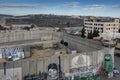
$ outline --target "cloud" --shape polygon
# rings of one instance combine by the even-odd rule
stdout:
[[[1,8],[10,8],[8,9],[12,8],[10,9],[15,8],[36,8],[43,7],[39,4],[2,4],[1,2],[0,7]]]
[[[82,10],[97,10],[110,9],[120,9],[120,5],[101,5],[96,4],[92,5],[89,5],[85,7],[82,8]]]
[[[72,2],[68,3],[65,3],[61,5],[62,7],[69,8],[75,8],[79,7],[79,2]]]
[[[97,5],[89,5],[89,7],[97,8],[101,8],[99,9],[104,8],[107,6],[103,5],[99,5],[95,4]]]
[[[113,8],[120,9],[120,5],[112,5],[111,8]]]
[[[100,5],[97,4],[93,5],[88,5],[88,6],[81,9],[85,10],[94,10],[105,9],[107,7],[104,5]]]

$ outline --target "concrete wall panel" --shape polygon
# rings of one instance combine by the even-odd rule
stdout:
[[[28,73],[32,74],[36,74],[37,70],[37,66],[36,59],[33,59],[29,60],[29,69],[30,67],[29,71],[31,72]]]
[[[70,59],[69,56],[70,55],[64,55],[64,72],[69,72],[70,66],[70,60],[68,59]]]
[[[23,60],[22,63],[21,67],[22,65],[22,76],[24,77],[26,75],[30,74],[29,67],[29,60]]]
[[[44,65],[44,61],[43,58],[39,58],[41,59],[37,59],[37,73],[42,72],[44,72],[44,67],[45,69]]]
[[[0,70],[0,80],[5,80],[4,70]]]
[[[44,62],[44,71],[47,72],[48,70],[48,66],[51,62],[51,58],[49,57],[45,57],[44,60],[45,64]]]

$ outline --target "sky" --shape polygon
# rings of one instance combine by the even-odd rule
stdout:
[[[120,0],[0,0],[0,14],[7,14],[20,16],[19,15],[37,14],[47,14],[64,15],[73,15],[90,16],[105,16],[109,17],[107,16],[114,17],[120,17]]]

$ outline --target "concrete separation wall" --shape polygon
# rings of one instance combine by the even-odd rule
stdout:
[[[19,41],[28,40],[40,39],[41,40],[51,40],[52,38],[52,30],[32,30],[30,31],[14,31],[8,32],[10,31],[4,32],[0,32],[0,43],[7,42]]]
[[[89,53],[81,53],[77,54],[63,55],[55,55],[51,57],[40,58],[34,59],[28,59],[17,61],[11,62],[7,62],[6,65],[6,70],[7,68],[6,73],[7,74],[6,77],[10,76],[8,74],[11,70],[15,71],[13,73],[12,71],[10,75],[14,74],[12,75],[18,74],[18,78],[20,76],[22,76],[22,78],[27,75],[29,74],[30,75],[35,74],[39,74],[41,72],[48,72],[48,66],[50,63],[54,63],[58,64],[59,62],[59,58],[57,57],[61,56],[61,69],[63,73],[69,73],[72,67],[71,66],[72,59],[76,56],[79,56],[80,54],[84,55],[82,54],[90,56],[90,65],[94,66],[95,65],[100,65],[98,64],[102,63],[103,59],[104,52],[102,50],[98,51],[97,51]],[[4,69],[5,65],[4,67],[3,63],[0,63],[0,74],[4,76],[0,76],[0,79],[1,80],[3,80],[1,77],[5,76],[4,73]],[[18,69],[20,73],[15,72],[17,71],[17,70]],[[89,67],[89,64],[88,66],[86,65],[85,67]],[[17,80],[18,79],[14,79],[12,80]],[[83,67],[85,66],[81,66]],[[13,79],[9,79],[11,80]],[[99,57],[100,56],[102,57]]]

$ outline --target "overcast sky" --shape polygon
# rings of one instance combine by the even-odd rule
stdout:
[[[120,0],[0,0],[0,14],[7,14],[18,15],[35,14],[49,14],[66,15],[85,15],[102,16],[107,16],[116,17],[120,17]]]

